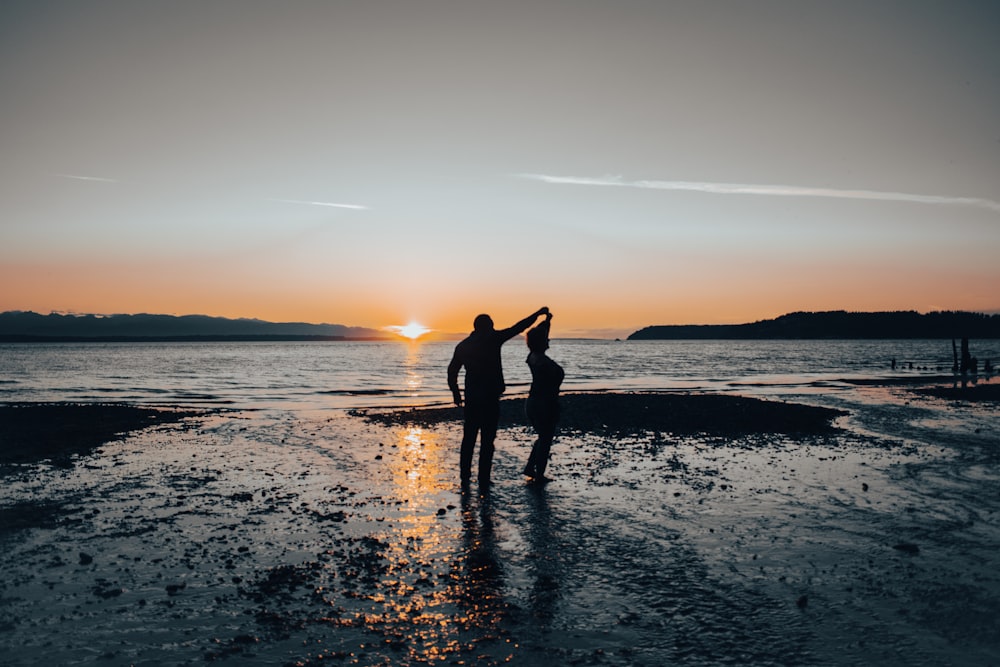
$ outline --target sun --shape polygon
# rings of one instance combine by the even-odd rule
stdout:
[[[412,320],[410,323],[402,326],[394,326],[389,328],[407,339],[415,340],[431,330]]]

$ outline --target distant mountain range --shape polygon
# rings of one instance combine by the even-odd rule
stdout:
[[[824,312],[795,312],[773,319],[735,325],[663,325],[646,327],[629,335],[628,340],[688,339],[939,339],[958,338],[989,339],[1000,338],[1000,315],[956,311],[934,312],[923,314],[913,311],[871,312],[828,311]]]
[[[34,312],[11,311],[0,313],[0,342],[89,341],[197,341],[206,340],[229,341],[298,340],[366,340],[395,338],[380,330],[334,324],[276,323],[253,319],[231,319],[198,315],[179,316],[146,314],[124,315],[70,315],[56,314],[42,315]]]

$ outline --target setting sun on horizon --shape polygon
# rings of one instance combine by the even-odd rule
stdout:
[[[416,340],[425,334],[431,332],[431,330],[419,323],[411,320],[408,324],[400,326],[390,326],[385,328],[405,338],[412,340]]]

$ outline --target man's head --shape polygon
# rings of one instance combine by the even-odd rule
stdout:
[[[488,332],[494,330],[494,324],[492,318],[487,314],[479,314],[474,320],[474,330],[478,332]]]

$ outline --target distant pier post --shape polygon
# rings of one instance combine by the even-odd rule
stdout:
[[[960,370],[961,374],[976,374],[978,370],[978,360],[974,357],[971,356],[969,349],[969,338],[962,338],[961,347],[961,365]]]

